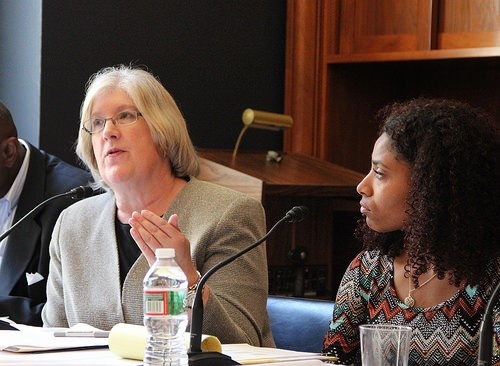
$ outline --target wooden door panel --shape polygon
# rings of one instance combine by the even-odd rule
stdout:
[[[500,0],[440,0],[439,5],[438,38],[437,43],[437,49],[470,48],[500,46]]]
[[[431,0],[341,0],[340,54],[361,53],[413,51],[423,49],[430,49],[432,41],[431,35],[433,14]]]

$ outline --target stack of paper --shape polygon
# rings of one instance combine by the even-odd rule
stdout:
[[[64,332],[69,329],[63,328],[48,328],[34,327],[22,325],[15,325],[21,331],[7,330],[0,331],[0,350],[19,353],[64,350],[90,348],[104,348],[108,346],[108,339],[106,338],[67,336],[69,337],[55,337],[54,332]],[[89,333],[96,329],[86,325],[78,325],[71,329]]]
[[[302,361],[311,361],[315,360],[320,362],[307,362],[307,364],[320,364],[324,361],[330,360],[331,361],[336,360],[336,358],[322,355],[317,353],[302,352],[271,348],[253,346],[246,344],[222,344],[222,352],[243,365],[252,365],[270,363],[288,363]]]

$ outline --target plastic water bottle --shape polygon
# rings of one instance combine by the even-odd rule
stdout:
[[[185,334],[188,321],[187,313],[183,307],[183,301],[187,291],[187,278],[175,261],[175,250],[171,248],[158,248],[155,253],[156,261],[145,276],[143,284],[144,296],[144,324],[148,333],[148,338],[145,350],[144,366],[163,366],[170,365],[181,366],[188,365],[188,361]]]

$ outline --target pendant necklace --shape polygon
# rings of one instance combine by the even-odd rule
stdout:
[[[420,285],[419,286],[412,289],[411,288],[411,274],[409,277],[408,281],[409,285],[408,290],[408,295],[404,300],[405,305],[412,307],[414,306],[415,302],[414,298],[411,296],[412,292],[422,287],[428,283],[437,276],[437,273],[435,273],[435,274],[425,281]]]

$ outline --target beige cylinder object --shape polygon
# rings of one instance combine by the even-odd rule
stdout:
[[[288,115],[268,112],[251,109],[252,108],[248,108],[243,111],[242,118],[244,124],[246,125],[257,124],[278,127],[286,128],[291,126],[293,122],[292,117]]]

